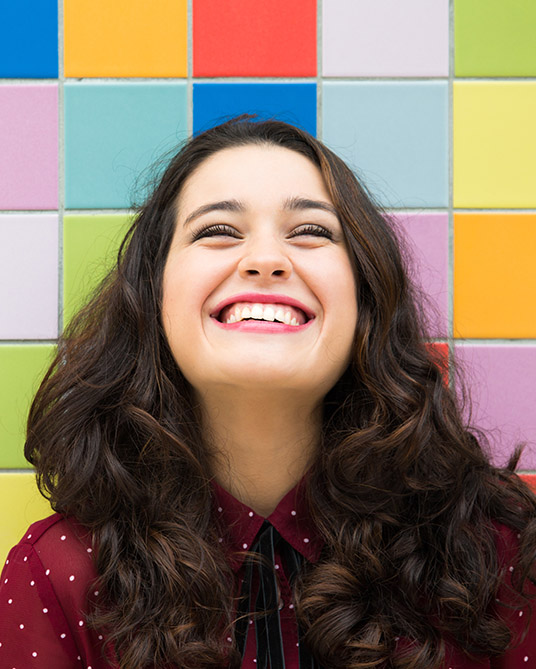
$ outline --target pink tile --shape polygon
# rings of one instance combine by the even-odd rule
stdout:
[[[536,346],[532,345],[525,346],[504,344],[495,346],[477,345],[458,345],[455,350],[458,358],[464,366],[468,386],[472,394],[473,404],[473,416],[472,423],[489,431],[488,435],[494,460],[497,464],[504,465],[515,444],[522,442],[528,442],[521,460],[521,469],[536,470]]]
[[[448,214],[443,213],[397,214],[394,218],[404,236],[410,256],[408,260],[411,274],[416,284],[430,300],[425,311],[429,324],[429,335],[433,337],[446,337],[448,332]]]
[[[56,209],[58,205],[58,87],[54,84],[41,85],[4,85],[0,87],[0,209]]]
[[[323,0],[323,75],[328,76],[448,76],[449,26],[449,4],[448,0],[374,0]]]
[[[0,339],[52,339],[58,336],[57,320],[58,316],[58,217],[54,214],[0,214]]]

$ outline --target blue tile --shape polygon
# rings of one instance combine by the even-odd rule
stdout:
[[[363,180],[371,192],[382,205],[393,207],[446,207],[448,203],[448,84],[443,82],[326,82],[323,86],[323,139],[327,145],[347,161]]]
[[[276,118],[301,127],[316,136],[316,83],[195,83],[193,89],[193,126],[195,135],[230,118],[245,113],[255,113],[264,118]]]
[[[143,196],[143,192],[135,193],[134,186],[139,182],[143,187],[143,178],[150,175],[150,168],[169,150],[185,139],[187,128],[186,119],[187,103],[185,82],[96,84],[90,82],[76,83],[65,83],[65,200],[67,208],[126,208]]]
[[[8,0],[0,3],[0,78],[58,78],[58,21],[57,0]]]

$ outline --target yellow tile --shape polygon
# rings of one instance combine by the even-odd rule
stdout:
[[[187,0],[112,0],[64,0],[64,69],[66,77],[187,77]]]
[[[453,151],[454,173],[453,194],[455,207],[472,208],[531,208],[536,206],[536,82],[455,82],[453,111],[454,117],[454,134]]]
[[[22,538],[24,532],[30,524],[53,513],[49,503],[39,493],[35,481],[35,476],[33,472],[26,473],[0,473],[0,571],[11,547]]]
[[[456,213],[454,219],[454,332],[456,337],[473,338],[536,338],[536,214],[506,214],[498,213],[476,214]]]

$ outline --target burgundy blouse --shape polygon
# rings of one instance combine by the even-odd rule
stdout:
[[[10,552],[0,578],[0,669],[109,669],[110,665],[102,657],[103,636],[85,625],[88,598],[98,597],[98,591],[90,586],[96,577],[89,534],[78,523],[55,514],[32,525],[21,540]],[[242,552],[250,549],[265,519],[241,503],[220,487],[214,486],[215,513],[221,532],[220,540],[229,556],[230,565],[240,579],[243,562]],[[309,561],[314,563],[320,556],[321,542],[308,516],[300,485],[284,497],[268,519],[283,538]],[[453,647],[448,647],[444,669],[511,669],[536,668],[536,614],[524,638],[514,649],[500,658],[472,660]],[[298,667],[298,636],[290,586],[277,551],[275,565],[280,577],[280,615],[286,666],[290,669]],[[508,529],[501,529],[498,548],[505,565],[510,571],[514,570],[516,537]],[[248,636],[242,667],[253,669],[256,665],[256,646],[255,633]],[[512,612],[511,624],[517,638],[521,639],[529,609]]]

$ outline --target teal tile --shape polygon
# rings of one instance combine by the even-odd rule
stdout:
[[[154,164],[171,148],[186,138],[187,127],[186,118],[187,109],[186,82],[138,83],[117,83],[67,82],[65,86],[65,200],[66,208],[128,208],[141,194],[133,190],[141,173]]]
[[[448,203],[448,84],[442,82],[327,82],[323,84],[323,139],[327,145],[344,158],[361,177],[374,196],[383,205],[397,208],[410,207],[446,207]]]

